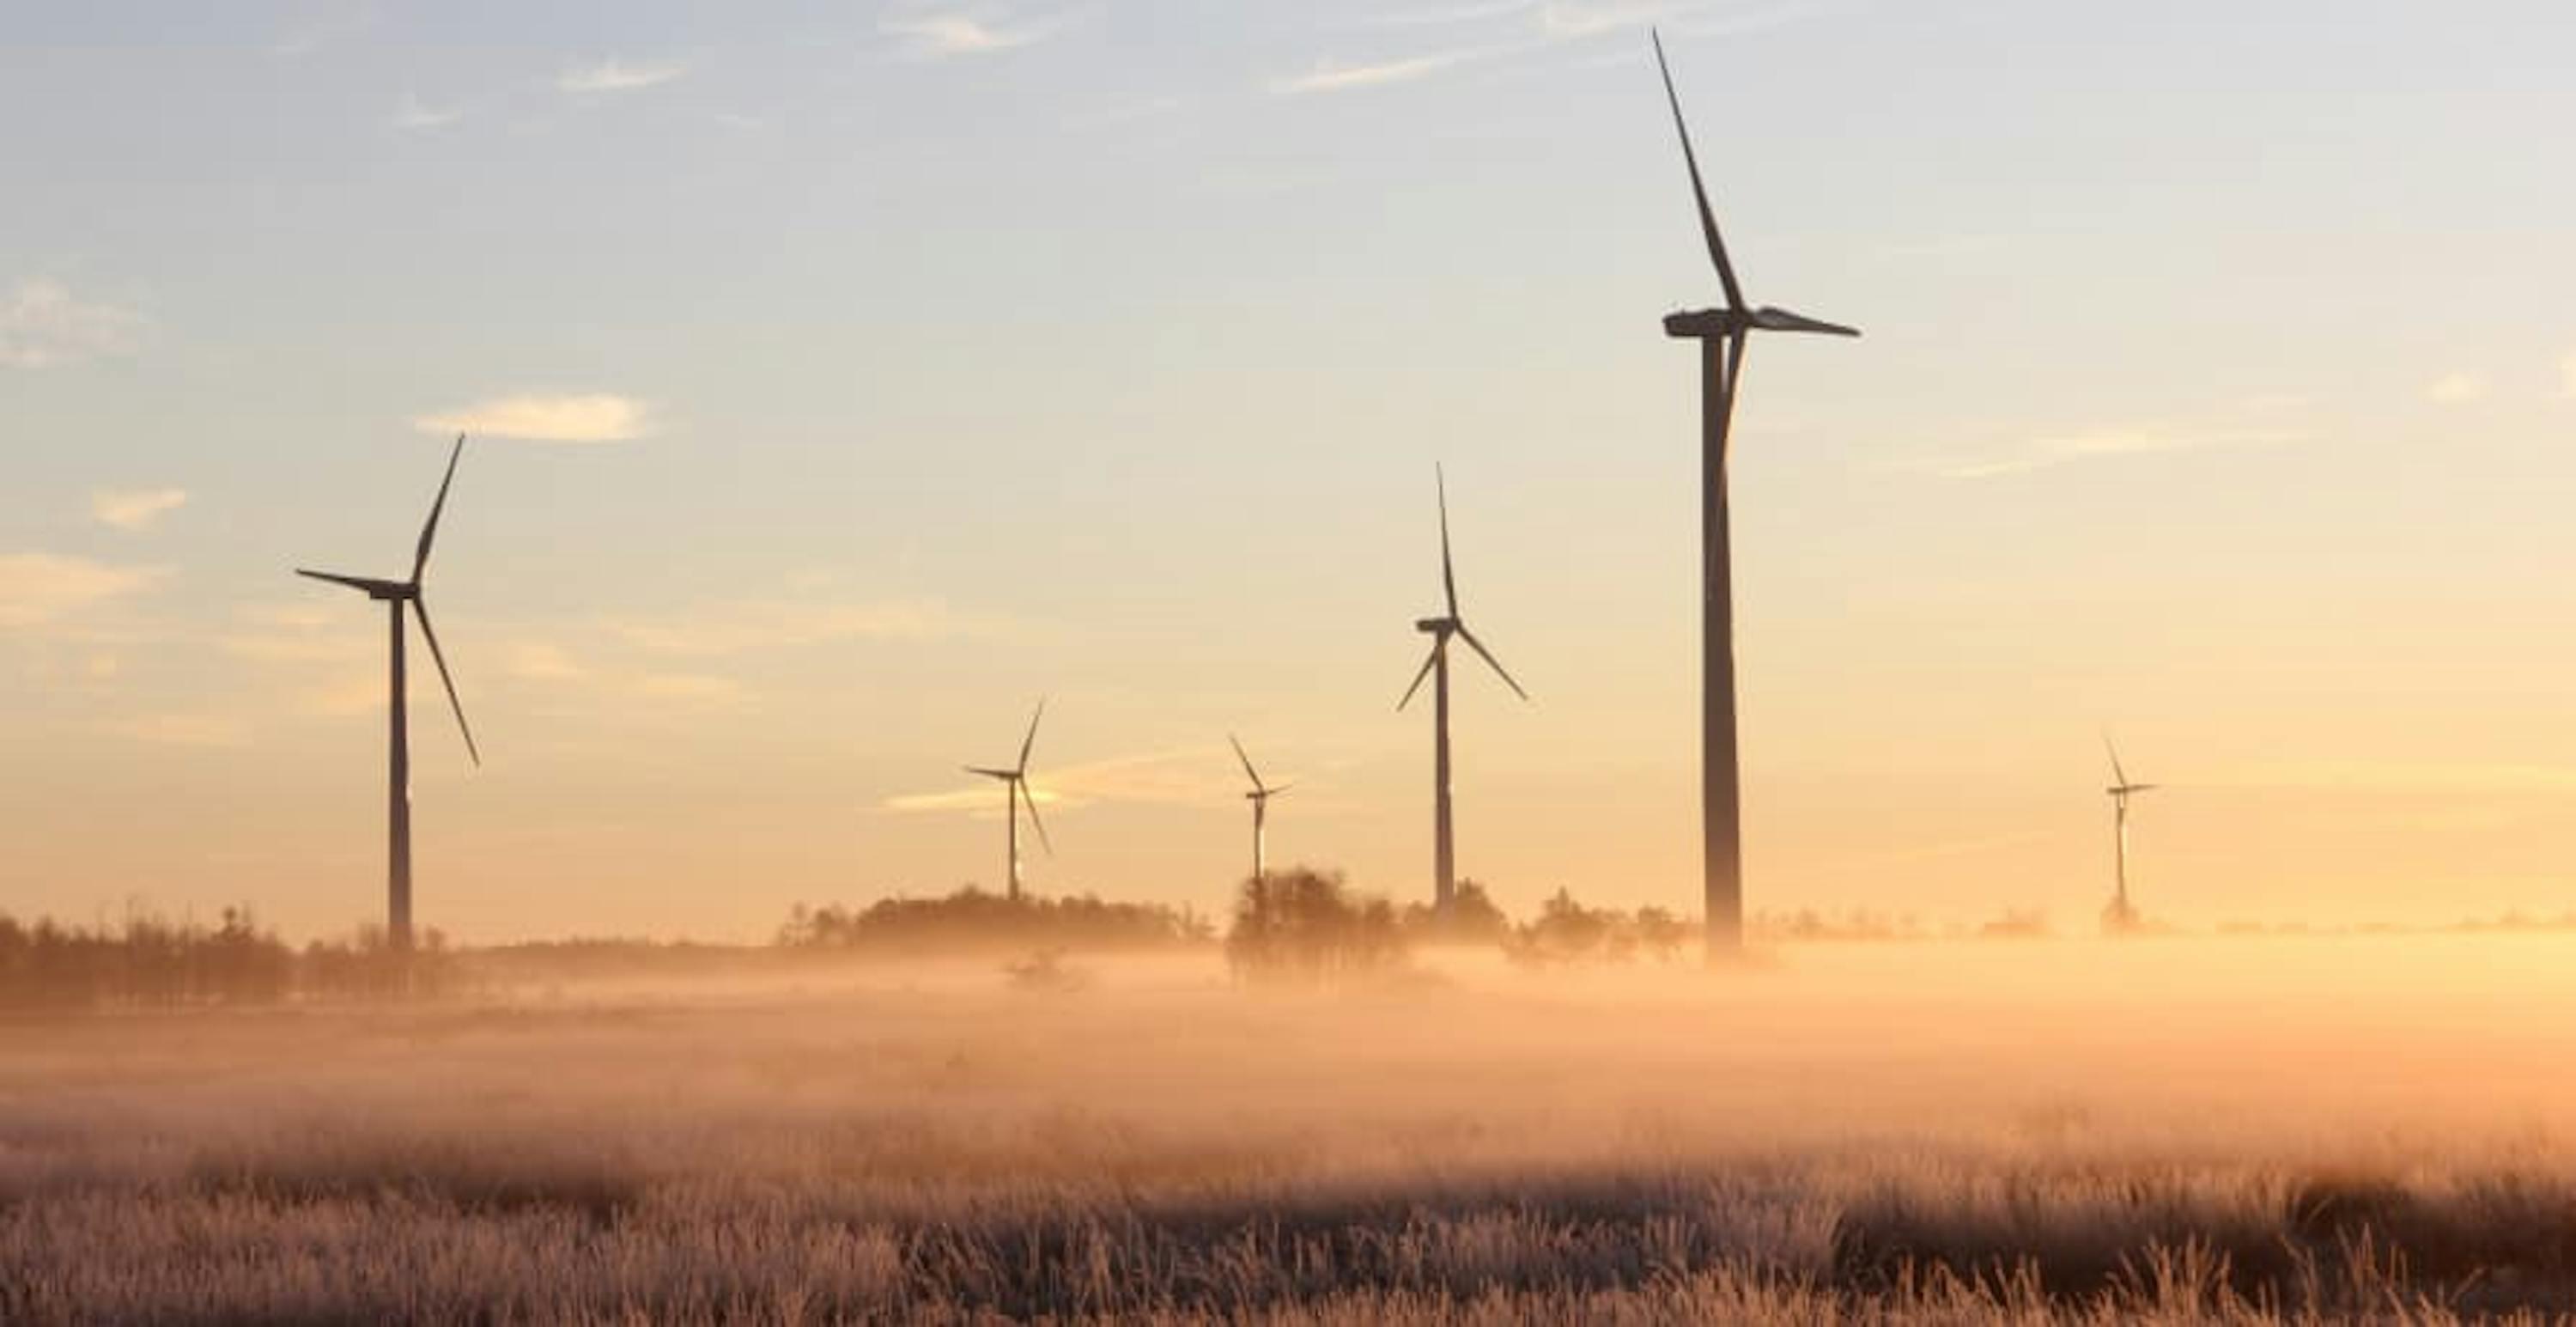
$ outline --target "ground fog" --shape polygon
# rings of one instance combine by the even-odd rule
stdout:
[[[1410,976],[1331,992],[1242,989],[1212,955],[1066,962],[1042,984],[985,964],[800,966],[787,973],[536,984],[426,1006],[70,1016],[0,1025],[0,1319],[11,1321],[800,1321],[1019,1318],[1313,1322],[2281,1320],[2374,1317],[2429,1321],[2576,1310],[2576,939],[2508,936],[1891,943],[1794,946],[1722,975],[1682,967],[1530,974],[1484,958],[1428,956]]]

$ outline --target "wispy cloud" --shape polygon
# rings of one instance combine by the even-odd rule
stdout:
[[[2240,786],[2418,794],[2428,793],[2576,795],[2576,766],[2313,760],[2256,764],[2232,772],[2216,782]]]
[[[460,109],[440,109],[429,107],[414,97],[406,96],[401,106],[391,118],[390,125],[396,129],[408,131],[424,131],[438,128],[454,123],[463,116]]]
[[[234,657],[259,663],[347,665],[372,656],[379,647],[373,627],[346,613],[335,612],[319,603],[285,603],[238,608],[233,627],[216,639],[217,648]]]
[[[678,79],[687,72],[687,65],[676,61],[652,62],[633,64],[612,57],[596,64],[570,67],[558,75],[555,85],[560,92],[578,96],[603,95],[649,88]]]
[[[76,299],[66,287],[48,279],[23,280],[9,295],[0,298],[0,367],[33,370],[70,366],[105,357],[131,354],[146,322],[141,315],[116,306]]]
[[[574,443],[607,443],[633,440],[649,435],[655,428],[655,409],[648,403],[615,394],[529,395],[506,396],[413,421],[421,431],[440,434],[461,433],[532,441]]]
[[[1240,800],[1240,771],[1229,748],[1216,744],[1169,749],[1058,766],[1037,762],[1029,782],[1032,797],[1048,809],[1072,809],[1101,804],[1207,807],[1231,805]],[[987,812],[1000,814],[999,784],[986,780],[944,791],[901,795],[885,799],[883,809],[899,812]],[[1293,776],[1266,769],[1274,784],[1293,781]]]
[[[145,589],[162,575],[157,569],[112,566],[77,557],[36,552],[0,555],[0,630],[25,630],[54,624],[85,610]]]
[[[740,708],[750,700],[747,688],[736,679],[709,674],[649,673],[635,677],[628,682],[626,690],[636,698],[651,701],[682,703],[697,707],[729,709]]]
[[[1015,21],[994,17],[988,12],[945,10],[893,14],[879,21],[880,32],[896,40],[898,52],[911,59],[934,60],[993,53],[1032,45],[1056,34],[1064,25],[1063,19]]]
[[[715,657],[852,640],[932,640],[986,634],[995,629],[989,624],[967,618],[934,601],[846,603],[770,599],[709,606],[683,613],[658,617],[611,619],[606,629],[635,648],[662,655],[682,657]]]
[[[1308,72],[1272,80],[1272,91],[1285,95],[1312,95],[1386,86],[1418,80],[1441,72],[1472,59],[1484,52],[1479,48],[1435,53],[1369,64],[1342,64],[1329,61],[1320,62]]]
[[[1362,28],[1414,28],[1476,23],[1513,16],[1541,8],[1541,0],[1480,0],[1482,1],[1413,9],[1385,10],[1353,18],[1347,26]]]
[[[1945,478],[1971,480],[2026,474],[2090,460],[2121,457],[2258,447],[2299,442],[2310,436],[2305,430],[2290,427],[2220,426],[2195,428],[2140,426],[2036,437],[2013,451],[1990,456],[1935,461],[1922,468]]]
[[[590,676],[589,670],[580,664],[563,648],[550,642],[522,641],[509,647],[501,667],[508,676],[524,680],[552,682],[581,680]]]
[[[2486,380],[2478,375],[2466,372],[2453,372],[2441,376],[2427,386],[2424,393],[2426,399],[2437,404],[2462,404],[2474,402],[2485,397],[2488,387]]]
[[[139,531],[149,528],[161,517],[184,506],[188,500],[188,493],[176,487],[144,490],[103,490],[92,494],[91,511],[94,519],[103,524],[125,531]]]
[[[242,719],[230,716],[184,713],[135,715],[118,721],[111,728],[129,739],[155,744],[194,747],[235,747],[247,745],[250,727]]]

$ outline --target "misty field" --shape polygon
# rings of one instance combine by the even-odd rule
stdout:
[[[2576,1312],[2576,940],[2499,937],[1815,944],[1719,978],[1679,969],[1530,975],[1467,959],[1368,989],[1290,994],[1236,988],[1213,957],[1074,961],[1076,981],[1016,984],[990,964],[869,966],[533,990],[429,1007],[62,1017],[0,1027],[0,1321],[960,1321],[1013,1318],[1287,1322],[2432,1321]]]

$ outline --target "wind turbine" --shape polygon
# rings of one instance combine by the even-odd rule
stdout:
[[[1265,784],[1238,740],[1230,734],[1229,739],[1252,785],[1245,795],[1253,807],[1253,879],[1257,886],[1266,879],[1266,812],[1269,799],[1289,790],[1294,784],[1271,786]]]
[[[2157,790],[2157,785],[2133,783],[2125,773],[2114,743],[2106,733],[2105,744],[2114,774],[2114,783],[2105,790],[2113,802],[2115,830],[2115,896],[2104,912],[2105,928],[2116,933],[2134,929],[2139,917],[2130,900],[2128,888],[2129,821],[2129,800],[2133,795]]]
[[[1017,825],[1019,809],[1023,804],[1045,850],[1052,856],[1052,847],[1027,784],[1027,771],[1035,736],[1045,708],[1045,699],[1038,702],[1015,766],[1007,769],[966,766],[967,772],[999,780],[1006,785],[1006,814],[1008,857],[1008,898],[1015,903],[1022,897],[1021,863]]]
[[[355,589],[388,606],[390,633],[390,766],[388,804],[389,863],[388,870],[388,940],[398,953],[412,949],[412,885],[406,673],[405,605],[417,616],[473,763],[479,768],[479,754],[425,605],[422,580],[465,439],[461,434],[456,440],[446,472],[418,540],[413,568],[407,580],[395,581],[297,569],[298,575]]]
[[[1741,953],[1743,926],[1742,847],[1733,636],[1730,517],[1727,472],[1729,432],[1748,339],[1754,330],[1858,337],[1857,330],[1767,306],[1749,307],[1724,246],[1693,149],[1658,32],[1653,39],[1656,55],[1691,179],[1704,240],[1725,294],[1723,307],[1669,314],[1663,324],[1668,337],[1702,343],[1703,832],[1706,951],[1711,962],[1723,962]]]
[[[1528,695],[1465,624],[1458,605],[1445,502],[1445,474],[1435,466],[1439,505],[1445,616],[1416,620],[1416,629],[1433,637],[1431,652],[1397,707],[1401,712],[1419,690],[1425,677],[1435,677],[1435,916],[1448,916],[1456,891],[1451,786],[1449,642],[1453,636],[1463,640],[1526,702]]]

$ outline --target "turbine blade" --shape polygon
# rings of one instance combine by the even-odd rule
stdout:
[[[963,766],[965,772],[985,777],[1003,780],[1009,780],[1017,777],[1015,771],[1003,770],[983,767]]]
[[[1825,334],[1857,338],[1861,334],[1857,329],[1811,318],[1785,310],[1767,306],[1755,312],[1753,324],[1766,330]]]
[[[1229,733],[1229,741],[1238,757],[1247,775],[1256,789],[1263,788],[1261,779],[1237,738]]]
[[[2124,788],[2129,786],[2129,780],[2125,772],[2114,742],[2107,730],[2102,737],[2115,774],[2115,783]]]
[[[1036,734],[1046,706],[1046,700],[1042,697],[1038,703],[1019,755],[1018,771],[1025,774]]]
[[[439,642],[426,609],[424,600],[415,596],[411,604],[432,653],[434,662],[474,764],[480,766],[479,750],[476,744]]]
[[[1012,784],[1021,801],[1026,807],[1033,826],[1036,830],[1043,848],[1051,858],[1053,854],[1051,842],[1038,811],[1034,796],[1023,777]]]
[[[1526,702],[1530,699],[1527,693],[1473,633],[1461,624],[1457,632],[1484,661],[1488,663],[1515,693]]]
[[[1263,797],[1275,797],[1297,786],[1294,782],[1286,784],[1264,788]]]
[[[372,595],[382,588],[390,588],[387,583],[377,580],[298,568],[297,575],[362,591]]]
[[[1655,52],[1675,122],[1684,150],[1707,247],[1721,280],[1731,309],[1744,308],[1743,295],[1723,244],[1717,221],[1710,203],[1658,31],[1653,36]]]
[[[1399,712],[1405,709],[1430,673],[1440,657],[1441,646],[1436,643],[1397,706]]]
[[[1435,478],[1438,496],[1443,582],[1448,615],[1454,619],[1460,615],[1453,568],[1448,521],[1445,500],[1445,472],[1435,463]]]
[[[465,440],[465,435],[461,434],[456,439],[445,475],[423,529],[417,546],[415,564],[410,578],[415,585],[419,582],[430,556],[435,537]]]

